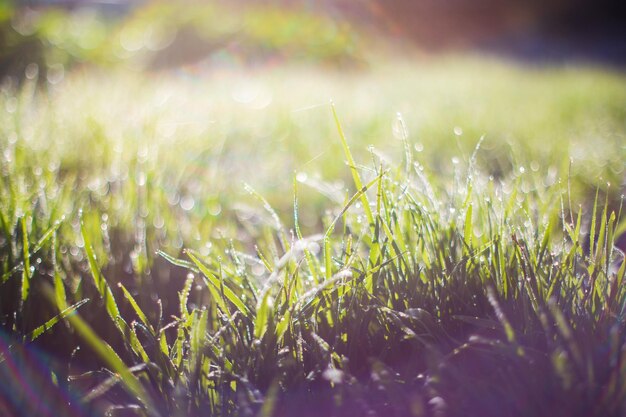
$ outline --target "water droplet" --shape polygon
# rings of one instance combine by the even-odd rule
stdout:
[[[146,176],[144,172],[139,172],[137,176],[137,185],[140,186],[140,187],[145,185],[146,183]]]
[[[168,203],[173,206],[178,204],[180,201],[180,197],[178,193],[171,193],[173,194],[169,194],[167,198],[168,199]]]
[[[222,210],[222,206],[218,203],[214,203],[210,205],[209,204],[208,210],[209,214],[214,216],[218,216],[221,212]]]
[[[64,70],[64,66],[61,64],[53,64],[48,67],[47,74],[46,78],[49,84],[55,85],[63,81],[65,73]]]
[[[190,196],[186,196],[181,199],[180,204],[181,208],[186,211],[190,211],[194,207],[195,203],[195,200]]]
[[[335,384],[339,384],[342,382],[343,378],[343,371],[336,369],[328,368],[322,374],[323,378],[330,382]]]
[[[457,126],[453,129],[455,135],[457,136],[461,136],[463,133],[463,131],[461,127]]]
[[[31,80],[35,79],[38,75],[39,69],[38,65],[35,63],[31,63],[29,64],[28,64],[25,70],[25,77],[30,80]]]
[[[135,52],[142,48],[145,44],[145,39],[143,31],[139,28],[135,27],[127,27],[120,33],[119,38],[120,45],[128,52]]]
[[[296,176],[296,180],[301,183],[307,182],[308,176],[307,174],[303,172],[299,172]]]

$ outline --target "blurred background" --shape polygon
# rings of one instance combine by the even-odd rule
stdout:
[[[0,76],[23,77],[28,65],[35,63],[49,81],[61,78],[63,72],[73,67],[86,65],[104,67],[121,64],[137,68],[159,70],[189,65],[266,65],[287,60],[348,68],[364,67],[371,60],[381,59],[378,53],[390,50],[427,55],[453,51],[470,51],[501,56],[532,63],[568,64],[581,62],[621,69],[626,66],[626,8],[620,0],[393,0],[327,0],[319,1],[295,0],[268,1],[252,0],[221,1],[77,0],[4,0],[0,5]]]

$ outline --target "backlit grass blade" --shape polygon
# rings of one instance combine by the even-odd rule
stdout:
[[[23,242],[23,259],[24,265],[22,274],[21,297],[22,304],[28,297],[30,289],[30,282],[32,277],[32,273],[30,263],[30,254],[28,234],[27,225],[27,220],[25,215],[21,219],[22,234]]]
[[[122,283],[118,283],[118,287],[122,289],[124,296],[127,300],[141,321],[150,331],[152,335],[156,336],[154,329],[148,320],[144,312],[139,306],[133,297],[130,293]]]
[[[208,320],[208,311],[205,309],[201,310],[195,310],[193,314],[193,319],[191,328],[190,349],[189,355],[190,365],[190,369],[192,372],[196,372],[197,368],[200,364],[202,360],[202,351],[205,342]]]
[[[57,221],[46,231],[33,247],[32,251],[28,248],[29,253],[28,257],[28,261],[30,264],[30,257],[39,252],[39,251],[58,229],[62,223],[62,221]],[[24,266],[24,262],[21,262],[10,270],[4,273],[0,279],[0,283],[4,282],[8,279],[17,271]]]
[[[340,137],[342,146],[350,168],[355,186],[357,190],[363,190],[363,184],[355,162],[350,150],[349,146],[335,108],[334,104],[331,102],[331,108],[336,127]],[[360,195],[363,207],[369,226],[373,228],[374,226],[374,219],[367,196],[364,192]]]
[[[111,346],[97,335],[87,323],[77,315],[70,314],[66,318],[89,347],[109,366],[112,371],[117,373],[126,390],[144,405],[147,411],[149,416],[159,417],[161,415],[155,406],[153,400],[137,378],[129,369]]]
[[[332,269],[330,247],[330,236],[332,233],[336,224],[353,204],[374,184],[378,181],[380,181],[380,177],[377,177],[365,186],[360,188],[349,200],[344,206],[338,215],[334,219],[328,227],[323,239],[325,263],[325,276],[327,280],[331,278],[332,274]]]
[[[280,218],[275,210],[267,200],[267,199],[260,194],[253,188],[248,184],[244,184],[245,190],[253,196],[262,203],[263,207],[270,215],[274,223],[274,226],[280,234],[281,241],[286,250],[288,247],[288,240],[285,231],[284,227]]]
[[[179,294],[179,301],[180,307],[181,319],[186,320],[189,318],[189,312],[187,306],[189,296],[194,279],[193,275],[189,274],[182,289]]]
[[[473,241],[473,226],[472,219],[473,209],[473,205],[470,203],[467,207],[465,218],[464,227],[464,238],[467,248],[471,249]]]
[[[32,250],[31,256],[36,253],[37,253],[59,228],[63,224],[63,219],[53,223],[53,224],[41,237],[34,246]]]
[[[165,259],[172,264],[192,271],[197,273],[199,270],[194,263],[180,259],[179,259],[160,250],[156,253]]]
[[[124,336],[124,340],[130,347],[133,353],[142,359],[141,360],[145,363],[149,362],[149,358],[142,344],[137,336],[134,325],[133,324],[132,329],[122,317],[118,317],[117,323],[117,327],[121,330]]]
[[[594,253],[594,248],[596,236],[596,221],[598,201],[599,188],[597,188],[593,205],[593,211],[591,219],[591,224],[589,234],[589,253],[592,254]]]
[[[207,280],[207,284],[212,287],[217,291],[222,292],[224,297],[234,305],[245,317],[251,317],[250,311],[248,308],[230,288],[213,274],[191,251],[186,251],[187,255],[194,263],[202,273]],[[220,294],[220,299],[222,298]]]
[[[92,247],[89,235],[81,218],[81,231],[84,244],[85,252],[87,256],[90,271],[96,287],[100,295],[104,300],[106,310],[113,322],[117,324],[117,319],[120,313],[116,302],[112,292],[106,280],[102,274]]]
[[[24,339],[32,342],[44,333],[48,331],[60,321],[64,318],[75,312],[76,310],[89,301],[89,299],[84,299],[73,305],[65,309],[42,325],[38,327],[28,334],[26,335]]]
[[[65,309],[67,305],[65,288],[61,274],[59,268],[57,259],[58,255],[58,245],[56,233],[53,233],[52,242],[53,254],[52,258],[53,268],[53,282],[55,298],[56,305],[61,309]]]
[[[299,220],[298,203],[297,184],[297,180],[295,175],[293,181],[293,192],[294,200],[293,198],[294,216],[294,226],[298,240],[303,241],[304,239],[300,227]],[[320,280],[319,271],[316,267],[316,261],[311,253],[311,251],[305,246],[303,250],[306,258],[309,269],[313,278],[314,285],[319,284]],[[267,264],[266,260],[262,259],[265,264]]]
[[[268,328],[268,324],[272,316],[273,310],[273,298],[271,297],[269,289],[265,291],[263,296],[260,300],[259,306],[257,308],[255,321],[254,328],[254,332],[255,338],[260,340],[263,336]]]
[[[516,343],[516,338],[514,330],[509,321],[502,310],[496,296],[495,292],[490,285],[487,290],[488,299],[495,313],[498,320],[502,326],[505,332],[507,339],[510,343]]]

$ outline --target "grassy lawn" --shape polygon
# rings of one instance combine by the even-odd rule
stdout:
[[[75,70],[66,72],[60,82],[40,83],[34,73],[19,86],[5,82],[0,93],[0,268],[0,414],[9,415],[267,416],[316,415],[441,416],[617,416],[626,414],[626,301],[622,199],[626,175],[626,78],[594,68],[529,68],[484,57],[455,56],[434,58],[415,56],[342,72],[310,66],[265,66],[247,72],[220,65],[200,71],[189,68],[156,72]]]

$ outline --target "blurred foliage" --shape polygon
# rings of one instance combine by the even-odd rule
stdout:
[[[289,9],[267,6],[251,6],[243,8],[206,3],[185,2],[181,4],[162,2],[150,2],[131,9],[111,14],[93,7],[86,7],[69,10],[57,7],[25,8],[11,2],[0,5],[0,76],[7,75],[22,76],[28,65],[34,63],[46,73],[48,68],[70,67],[80,63],[107,67],[124,61],[136,67],[161,68],[201,62],[206,59],[222,61],[226,60],[247,63],[265,62],[275,60],[302,61],[326,64],[357,64],[360,60],[358,52],[358,38],[349,24],[336,22],[328,17],[299,9]]]
[[[53,80],[64,67],[87,62],[102,65],[117,62],[118,58],[111,54],[112,41],[110,37],[114,22],[101,19],[96,11],[85,9],[70,13],[58,8],[33,9],[17,7],[14,3],[8,3],[3,8],[0,24],[0,76],[13,75],[21,78],[30,65],[30,74],[26,74],[27,77],[39,68],[43,75],[49,74]],[[36,68],[30,64],[37,64]]]
[[[347,23],[338,23],[327,17],[302,10],[262,6],[251,6],[239,8],[210,4],[200,4],[186,3],[182,6],[164,2],[155,2],[136,10],[121,29],[120,38],[127,51],[144,53],[149,62],[158,66],[167,66],[194,61],[226,51],[236,52],[243,61],[261,61],[277,58],[332,63],[355,62],[359,60],[356,34]]]

